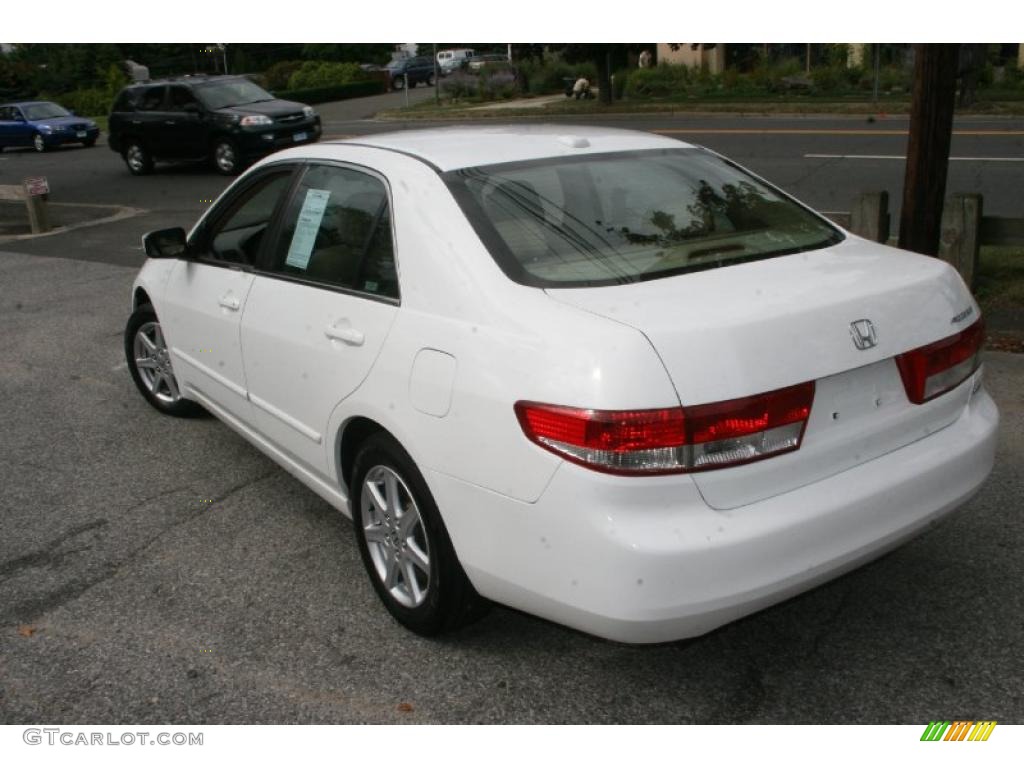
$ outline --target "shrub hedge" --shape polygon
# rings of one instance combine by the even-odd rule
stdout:
[[[386,92],[386,85],[382,80],[377,79],[373,80],[365,80],[337,85],[291,90],[285,90],[274,92],[277,98],[295,101],[307,104],[315,104],[381,94]]]

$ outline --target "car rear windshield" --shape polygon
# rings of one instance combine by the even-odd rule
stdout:
[[[24,105],[22,109],[26,120],[32,121],[53,118],[70,116],[70,112],[57,104],[50,102],[36,103],[38,104]]]
[[[468,168],[445,173],[444,179],[500,267],[511,279],[526,285],[560,288],[624,284],[822,248],[843,240],[841,232],[776,189],[704,149],[686,148],[589,155]]]
[[[248,80],[242,79],[207,82],[192,85],[197,96],[208,109],[215,110],[227,107],[240,106],[253,103],[273,100],[273,96],[260,87]]]

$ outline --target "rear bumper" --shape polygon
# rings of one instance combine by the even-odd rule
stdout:
[[[613,640],[635,643],[660,642],[695,636],[794,595],[872,559],[912,537],[969,499],[986,479],[994,462],[999,411],[982,388],[954,423],[931,436],[826,479],[767,499],[728,511],[710,509],[688,477],[626,478],[594,473],[568,463],[561,465],[539,501],[525,504],[437,473],[426,473],[465,571],[479,593],[498,602]]]

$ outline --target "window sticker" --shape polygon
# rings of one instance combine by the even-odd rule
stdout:
[[[303,270],[307,268],[325,210],[331,193],[329,190],[309,189],[300,211],[285,263],[289,266]]]

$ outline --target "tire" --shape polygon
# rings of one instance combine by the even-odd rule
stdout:
[[[33,147],[37,152],[41,153],[46,152],[48,148],[41,134],[35,133],[32,137],[32,143]]]
[[[170,360],[157,317],[151,305],[143,303],[129,317],[124,336],[124,345],[127,364],[133,380],[141,393],[150,405],[163,414],[178,417],[193,417],[203,413],[203,409],[195,402],[182,397],[172,370]],[[140,366],[139,360],[146,360],[148,364]]]
[[[133,175],[140,176],[150,174],[153,170],[154,164],[152,156],[140,142],[136,140],[130,140],[126,145],[123,153],[123,157],[129,170]]]
[[[90,139],[83,142],[83,146],[86,148],[90,148],[94,147],[96,143],[96,139]]]
[[[458,561],[440,514],[421,474],[408,454],[394,438],[382,431],[369,437],[360,448],[353,469],[350,501],[357,545],[373,587],[389,612],[403,626],[419,635],[432,636],[461,627],[476,620],[486,612],[487,604],[474,590]],[[400,517],[391,510],[405,510]]]
[[[211,159],[216,170],[221,174],[227,176],[235,176],[242,170],[243,164],[236,145],[233,141],[227,138],[221,138],[214,141],[211,152]]]
[[[392,79],[391,85],[393,90],[398,91],[403,90],[405,86],[404,83],[406,79],[402,76],[397,76]]]
[[[425,82],[428,87],[433,87],[435,82],[435,77],[433,74],[429,74]]]

